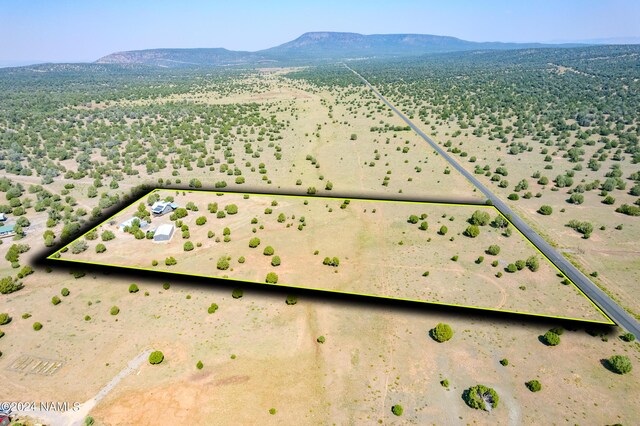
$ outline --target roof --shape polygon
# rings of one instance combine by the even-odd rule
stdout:
[[[174,225],[172,224],[163,224],[159,226],[158,227],[154,235],[154,237],[158,235],[165,235],[170,236],[174,229]]]
[[[171,207],[174,211],[178,206],[178,205],[172,202],[166,201],[157,201],[152,205],[151,210],[155,212],[160,212],[164,210],[167,206]]]
[[[14,230],[15,225],[11,224],[12,225],[8,225],[0,226],[0,233],[4,233],[13,232]]]

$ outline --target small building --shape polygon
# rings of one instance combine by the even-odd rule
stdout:
[[[0,221],[2,221],[2,222],[7,220],[7,218],[5,214],[6,213],[0,213]]]
[[[142,228],[146,228],[149,224],[149,223],[136,217],[133,217],[123,222],[119,225],[120,230],[124,232],[125,228],[129,228],[133,226],[135,220],[139,221],[139,228],[144,229]]]
[[[153,238],[154,242],[160,242],[169,241],[172,237],[174,233],[175,229],[174,224],[161,224],[157,229],[154,234]]]
[[[11,236],[15,235],[15,226],[16,225],[12,224],[10,225],[6,225],[0,226],[0,238],[2,238]]]
[[[166,201],[157,201],[151,206],[151,211],[154,216],[161,216],[165,214],[173,212],[174,210],[178,208],[178,205],[172,202]]]

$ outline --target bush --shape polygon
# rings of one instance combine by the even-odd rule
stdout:
[[[560,342],[560,336],[552,331],[550,330],[543,335],[543,339],[545,343],[549,346],[557,346]]]
[[[163,283],[163,288],[164,290],[168,290],[170,288],[170,284],[168,283]]]
[[[186,251],[192,251],[194,248],[194,246],[192,242],[190,241],[186,241],[183,246],[183,250]]]
[[[232,296],[234,299],[238,299],[243,297],[243,290],[241,289],[234,289],[232,292]]]
[[[525,383],[525,384],[528,389],[532,392],[537,392],[541,390],[543,388],[542,387],[541,383],[537,380],[531,380]]]
[[[408,223],[415,224],[419,221],[419,217],[415,215],[411,215],[408,219]]]
[[[623,204],[614,211],[625,214],[631,216],[640,216],[640,207],[626,204]]]
[[[627,332],[621,336],[621,339],[626,342],[631,342],[635,340],[635,335],[629,332]]]
[[[428,222],[424,221],[422,222],[421,223],[419,227],[420,230],[426,231],[428,228]]]
[[[227,214],[232,215],[237,214],[238,210],[238,208],[236,204],[230,204],[225,207]]]
[[[196,365],[196,368],[200,370],[202,369],[204,365],[203,365],[202,361],[199,360]]]
[[[449,325],[444,323],[439,323],[431,330],[431,337],[435,340],[441,343],[450,340],[453,336],[453,331]]]
[[[102,241],[107,241],[115,239],[115,234],[112,232],[108,230],[106,230],[102,232],[101,237]]]
[[[6,313],[0,313],[0,325],[5,325],[9,323],[10,323],[12,318]]]
[[[271,261],[271,265],[275,267],[275,266],[279,266],[281,264],[281,260],[279,256],[274,256]]]
[[[110,310],[110,314],[114,316],[119,314],[118,313],[120,312],[119,307],[115,306],[112,306]]]
[[[41,330],[43,326],[42,324],[38,322],[34,322],[33,324],[33,328],[36,332],[37,331]]]
[[[263,252],[264,255],[266,256],[270,256],[274,254],[274,250],[273,247],[269,246],[266,246]]]
[[[106,251],[107,249],[105,245],[101,243],[100,243],[96,245],[95,249],[96,253],[102,253]]]
[[[509,363],[508,359],[504,358],[505,359],[500,360],[500,364],[503,366],[508,366],[509,364]]]
[[[71,252],[74,254],[78,254],[85,251],[88,247],[88,244],[83,240],[76,240],[71,246]]]
[[[509,265],[504,269],[508,272],[511,273],[515,273],[518,269],[516,265],[512,263],[511,264],[507,264]]]
[[[211,314],[215,313],[217,311],[218,307],[219,306],[215,303],[212,303],[208,309],[207,310],[208,313]]]
[[[137,293],[139,290],[138,286],[135,284],[131,284],[128,289],[129,293]]]
[[[401,405],[397,404],[395,405],[393,405],[391,409],[392,413],[397,416],[401,416],[403,413],[403,408]]]
[[[154,351],[149,355],[148,359],[150,364],[154,365],[162,363],[164,359],[164,354],[160,351]]]
[[[472,215],[469,221],[470,224],[478,226],[484,226],[490,223],[490,214],[484,211],[476,210]]]
[[[607,364],[611,370],[619,374],[626,374],[632,370],[632,365],[629,358],[623,355],[613,355],[607,360]]]
[[[244,256],[240,256],[238,259],[238,263],[242,264],[245,263],[246,260]]]
[[[8,276],[0,279],[0,294],[8,294],[19,290],[23,288],[23,285],[12,277]]]
[[[53,305],[57,305],[61,303],[61,299],[57,296],[53,296],[51,300],[51,301]]]
[[[442,225],[438,232],[439,234],[444,236],[448,232],[448,228],[447,227],[443,225],[443,227]]]
[[[475,225],[469,225],[464,232],[464,235],[469,236],[467,237],[473,238],[477,237],[479,235],[480,231],[479,227]]]
[[[444,386],[442,387],[448,388],[449,387],[449,383],[448,379],[443,379],[445,380],[440,381],[441,386]]]
[[[216,266],[218,270],[227,270],[229,267],[230,266],[226,256],[223,256],[218,259]]]
[[[466,390],[463,394],[463,398],[467,404],[472,408],[477,409],[487,410],[486,403],[490,403],[493,409],[497,408],[499,399],[498,395],[494,389],[485,386],[481,384],[478,384]]]
[[[260,239],[256,237],[253,237],[249,242],[249,247],[251,248],[255,248],[260,245]]]
[[[537,271],[539,268],[539,261],[537,257],[535,256],[530,256],[526,261],[526,266],[533,272]]]
[[[176,259],[173,257],[167,257],[165,260],[165,265],[169,266],[176,265],[177,263]]]
[[[269,412],[271,415],[275,415],[277,412],[278,411],[274,408],[271,408],[270,407]]]
[[[490,245],[486,251],[487,254],[492,255],[498,255],[500,252],[500,247],[497,245]]]
[[[197,218],[195,222],[197,224],[195,225],[201,226],[205,224],[206,224],[207,220],[205,216],[201,216]]]
[[[276,284],[278,281],[278,275],[273,272],[269,272],[266,277],[265,282],[271,284]]]
[[[317,339],[316,338],[317,342],[321,344],[325,343],[326,340],[324,336],[320,336]]]
[[[542,214],[543,215],[551,215],[553,211],[552,207],[548,205],[543,205],[538,209],[538,213]]]
[[[287,296],[286,301],[285,301],[287,305],[295,305],[297,302],[297,297],[292,295],[288,295],[290,296]]]

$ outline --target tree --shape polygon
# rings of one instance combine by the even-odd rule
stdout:
[[[105,245],[101,243],[100,243],[96,245],[95,249],[96,253],[102,253],[106,251],[107,249]]]
[[[263,252],[264,255],[266,256],[270,256],[274,254],[274,250],[273,247],[269,246],[266,246]]]
[[[478,226],[484,226],[490,223],[490,214],[485,211],[476,210],[472,215],[469,221],[470,224]]]
[[[139,290],[138,286],[135,284],[131,284],[128,289],[129,293],[137,293]]]
[[[535,256],[530,256],[526,261],[526,266],[533,272],[537,271],[539,268],[539,261],[537,257]]]
[[[275,266],[279,266],[281,264],[281,260],[279,256],[277,256],[277,255],[273,257],[271,261],[271,265],[275,267]]]
[[[194,248],[194,246],[192,242],[190,241],[186,241],[183,246],[183,250],[186,251],[192,251]]]
[[[106,242],[107,241],[112,240],[115,238],[115,234],[112,231],[106,230],[101,234],[101,239]]]
[[[428,228],[428,222],[424,221],[422,221],[419,227],[420,230],[426,231]]]
[[[278,275],[273,272],[269,272],[266,277],[265,282],[271,284],[276,284],[278,281]]]
[[[43,326],[40,322],[34,322],[32,327],[33,327],[34,330],[37,331],[41,330]]]
[[[446,226],[442,225],[438,232],[441,235],[446,235],[448,231],[448,228]]]
[[[469,236],[467,237],[473,238],[477,237],[479,235],[480,231],[479,227],[475,225],[469,225],[464,232],[464,235]]]
[[[463,394],[463,398],[467,404],[472,408],[477,409],[487,410],[487,403],[491,405],[492,409],[497,408],[499,399],[499,397],[495,390],[484,385],[478,384],[467,389]]]
[[[51,301],[53,305],[57,305],[61,303],[61,299],[57,296],[53,296],[51,300]]]
[[[61,289],[61,294],[64,298],[65,297],[69,296],[70,292],[68,288],[65,287]]]
[[[206,224],[207,220],[205,216],[201,216],[197,218],[195,222],[197,224],[195,225],[201,226],[205,224]]]
[[[551,215],[553,211],[552,207],[548,205],[542,205],[538,210],[539,213],[543,215]]]
[[[119,307],[115,306],[112,306],[110,310],[110,314],[114,316],[117,315],[120,311]]]
[[[419,221],[419,217],[416,215],[410,215],[408,219],[408,223],[415,224]]]
[[[560,336],[554,332],[550,330],[543,335],[543,339],[545,343],[549,346],[557,346],[560,342]]]
[[[277,219],[277,222],[281,223],[285,222],[286,218],[286,216],[282,213],[280,213]]]
[[[232,215],[237,214],[238,212],[238,208],[236,204],[230,204],[225,207],[227,214]]]
[[[5,325],[11,322],[12,318],[10,317],[8,313],[0,313],[0,325]]]
[[[154,351],[150,354],[148,359],[150,364],[154,365],[162,363],[164,359],[164,354],[160,351]]]
[[[226,256],[223,256],[218,259],[216,266],[218,270],[227,270],[229,267],[230,266]]]
[[[260,245],[260,239],[256,237],[253,237],[249,242],[249,247],[251,248],[255,248]]]
[[[532,392],[537,392],[541,390],[543,388],[542,387],[541,383],[537,380],[530,380],[525,383],[526,387]]]
[[[391,408],[392,413],[397,416],[401,416],[403,413],[403,407],[399,404],[395,404],[397,405],[393,405]]]
[[[613,355],[607,360],[607,364],[611,370],[619,374],[626,374],[632,370],[632,365],[630,360],[627,356],[623,355]]]
[[[430,330],[431,337],[435,340],[441,343],[450,340],[453,336],[453,331],[451,327],[447,324],[443,323],[438,323],[434,328]]]

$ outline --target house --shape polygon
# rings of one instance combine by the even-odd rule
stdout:
[[[168,213],[172,212],[178,208],[178,205],[172,202],[166,201],[157,201],[152,205],[151,210],[154,216],[161,216]]]
[[[14,231],[15,225],[13,224],[9,225],[0,226],[0,238],[2,238],[10,236],[15,235],[15,229]]]
[[[6,215],[4,214],[6,213],[0,213],[0,221],[6,221],[7,219]]]
[[[147,222],[136,217],[133,217],[123,222],[119,225],[120,230],[124,232],[125,228],[132,227],[134,223],[134,221],[139,221],[139,228],[143,229],[149,225],[148,222]]]
[[[154,242],[158,242],[169,241],[173,235],[175,228],[173,224],[161,224],[157,229],[154,234],[153,238]]]

